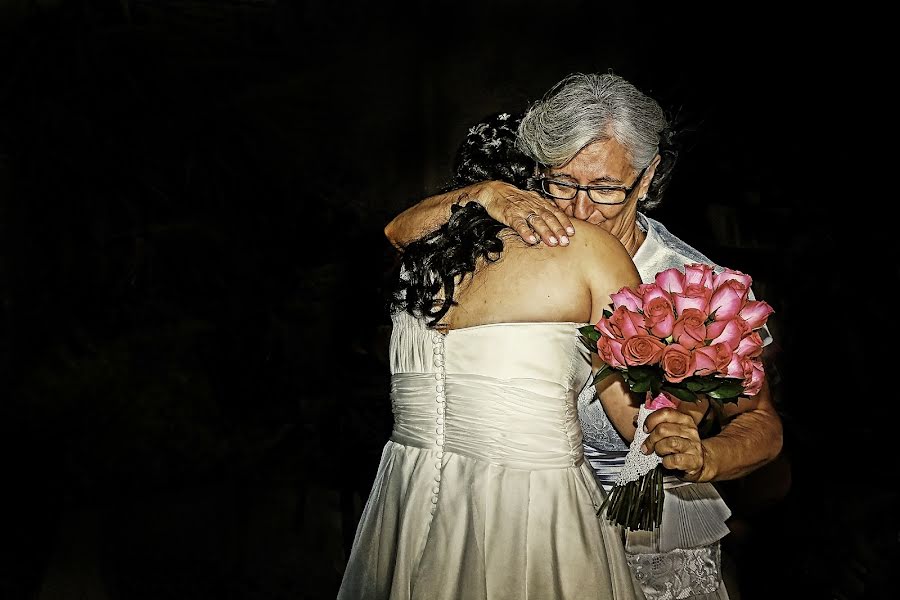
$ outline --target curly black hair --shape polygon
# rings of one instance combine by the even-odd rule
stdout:
[[[464,205],[454,204],[451,208],[451,216],[447,223],[437,230],[407,245],[404,249],[398,266],[400,270],[391,303],[392,310],[405,310],[413,315],[425,318],[429,327],[435,326],[455,303],[454,296],[457,284],[456,277],[463,279],[475,270],[479,257],[491,263],[498,260],[503,250],[504,244],[498,233],[506,226],[489,216],[484,208],[476,202],[470,202]]]
[[[535,164],[533,160],[519,150],[516,144],[517,130],[524,113],[511,114],[506,112],[498,112],[488,116],[469,129],[467,136],[456,152],[453,168],[453,176],[448,186],[447,191],[482,181],[494,180],[505,182],[526,190],[528,179],[532,176]]]
[[[426,318],[429,326],[437,324],[455,303],[456,277],[464,278],[474,271],[479,257],[491,263],[498,260],[505,246],[499,234],[506,227],[489,216],[483,207],[476,202],[461,203],[466,198],[460,198],[460,202],[451,207],[451,217],[443,227],[405,246],[399,265],[401,272],[391,298],[391,308]],[[488,116],[470,129],[465,139],[456,152],[451,179],[441,191],[447,192],[482,181],[495,180],[503,181],[524,189],[533,171],[534,162],[516,148],[516,132],[523,113],[516,115],[499,112]]]

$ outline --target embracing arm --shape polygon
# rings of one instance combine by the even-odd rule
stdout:
[[[471,201],[479,202],[492,218],[512,228],[528,243],[537,243],[536,232],[545,243],[552,246],[557,244],[568,245],[566,234],[573,235],[574,230],[568,217],[553,204],[536,193],[519,189],[507,183],[496,181],[485,181],[448,192],[428,197],[402,212],[386,225],[384,232],[389,241],[399,250],[412,241],[437,229],[449,219],[451,206],[457,203],[466,204]],[[527,221],[532,213],[537,216]]]
[[[474,184],[466,187],[429,197],[403,211],[386,225],[384,232],[389,241],[397,248],[401,249],[411,242],[437,229],[449,220],[451,206],[457,203],[464,205],[478,197],[482,190],[482,184]]]

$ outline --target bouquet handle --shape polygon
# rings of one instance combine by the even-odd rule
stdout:
[[[607,520],[631,530],[651,531],[661,552],[677,548],[696,548],[721,539],[729,531],[725,523],[732,513],[711,483],[678,482],[666,485],[660,458],[656,453],[645,455],[639,449],[649,435],[643,429],[646,418],[658,408],[675,405],[664,397],[650,398],[650,394],[638,412],[637,428],[623,467],[598,514],[607,509]]]
[[[662,469],[660,467],[662,460],[655,452],[648,455],[643,454],[639,449],[648,436],[644,429],[644,421],[655,409],[642,405],[639,410],[635,435],[632,441],[622,469],[606,500],[598,511],[598,516],[606,508],[606,520],[630,529],[653,530],[659,527],[662,521],[664,497]]]

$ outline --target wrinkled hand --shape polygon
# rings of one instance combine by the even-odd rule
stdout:
[[[679,477],[684,480],[695,482],[701,481],[706,458],[705,450],[701,442],[697,424],[692,416],[670,408],[665,408],[653,411],[644,422],[649,434],[641,448],[644,455],[654,452],[662,458],[663,467],[684,472]]]
[[[493,181],[484,183],[482,192],[478,196],[478,201],[486,210],[491,217],[512,228],[529,244],[536,244],[540,240],[550,246],[560,245],[565,246],[569,243],[568,237],[576,232],[569,217],[553,203],[536,192],[522,190],[504,182]]]

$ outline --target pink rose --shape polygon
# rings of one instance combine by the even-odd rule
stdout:
[[[602,361],[611,367],[619,369],[626,367],[625,359],[622,353],[622,343],[616,340],[601,336],[597,343],[598,354]]]
[[[742,357],[753,358],[760,356],[763,350],[763,342],[760,335],[755,330],[748,335],[741,339],[734,353]]]
[[[673,299],[676,311],[676,316],[680,316],[684,310],[691,308],[696,309],[708,314],[709,313],[708,306],[712,291],[700,285],[696,284],[692,284],[685,287],[685,289],[681,292],[673,294]]]
[[[751,329],[758,329],[765,323],[768,317],[774,310],[770,305],[763,301],[748,301],[738,313],[748,324]]]
[[[694,296],[703,297],[709,300],[713,292],[712,288],[707,287],[701,284],[692,284],[694,283],[685,285],[682,294],[686,296]]]
[[[655,398],[651,398],[650,392],[647,392],[645,403],[646,408],[653,411],[663,408],[673,408],[677,409],[679,401],[665,392],[661,391]]]
[[[614,339],[624,339],[624,336],[621,335],[621,331],[617,328],[614,329],[607,317],[602,317],[595,325],[595,329],[600,332],[603,336]]]
[[[642,298],[634,292],[630,287],[622,287],[619,292],[615,293],[610,296],[612,300],[613,308],[625,307],[628,310],[636,312],[642,310],[643,306]]]
[[[745,303],[747,295],[747,288],[743,287],[737,280],[727,280],[712,293],[709,304],[708,313],[717,321],[726,321],[735,317],[743,307]]]
[[[715,276],[713,284],[714,289],[720,287],[724,282],[734,280],[741,284],[745,289],[749,289],[751,287],[752,279],[750,276],[739,271],[729,269],[725,269],[723,272]]]
[[[656,298],[662,298],[671,303],[672,299],[672,295],[655,284],[643,284],[642,286],[641,295],[644,306]]]
[[[727,369],[732,359],[733,354],[730,348],[726,344],[718,343],[713,345],[700,347],[693,350],[693,356],[695,367],[694,374],[700,376],[715,374],[727,374]]]
[[[682,311],[680,315],[673,325],[672,335],[674,341],[689,349],[691,349],[703,344],[706,338],[706,327],[705,323],[707,316],[704,312],[695,308],[687,308]]]
[[[707,334],[709,341],[709,345],[720,343],[726,343],[732,351],[737,349],[741,340],[750,330],[745,321],[738,316],[728,321],[715,321],[707,325]]]
[[[749,374],[745,368],[745,376],[744,389],[743,393],[747,396],[752,396],[758,393],[761,389],[764,378],[764,368],[760,359],[747,359],[749,363]]]
[[[683,291],[685,283],[685,278],[683,273],[679,270],[675,268],[670,268],[658,273],[655,278],[655,282],[658,287],[670,293],[679,293]]]
[[[636,335],[643,335],[647,334],[644,318],[640,313],[630,311],[623,306],[618,306],[608,319],[609,326],[614,335],[612,337],[620,339],[627,339]]]
[[[685,266],[685,287],[695,285],[709,289],[713,289],[714,273],[711,266],[706,264],[694,263]]]
[[[672,334],[673,326],[675,321],[674,310],[672,305],[668,298],[661,296],[657,296],[644,305],[644,317],[646,325],[650,333],[659,338],[666,338]]]
[[[693,375],[694,367],[690,350],[676,343],[666,346],[662,353],[660,362],[665,374],[665,378],[669,381],[675,383],[680,382],[690,375]]]
[[[705,295],[695,296],[686,296],[682,294],[674,294],[673,298],[676,316],[679,317],[687,310],[696,310],[706,314],[706,310],[708,305],[707,299]]]
[[[729,362],[725,370],[725,376],[747,380],[751,374],[751,361],[757,359],[750,359],[733,353]]]
[[[643,299],[650,290],[655,289],[659,289],[656,283],[643,283],[638,285],[637,294]]]
[[[627,339],[623,345],[622,351],[625,361],[628,366],[636,366],[657,363],[666,347],[659,339],[649,335],[636,335]]]

